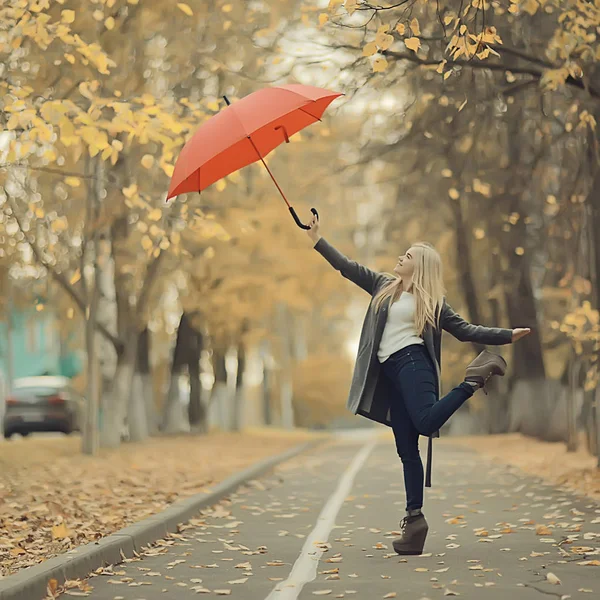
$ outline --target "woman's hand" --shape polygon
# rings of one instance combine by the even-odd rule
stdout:
[[[316,215],[313,214],[311,219],[308,224],[310,229],[306,230],[308,235],[315,244],[319,241],[321,237],[320,232],[320,225],[319,220]]]
[[[512,341],[513,343],[531,333],[531,329],[529,328],[517,328],[512,330]]]

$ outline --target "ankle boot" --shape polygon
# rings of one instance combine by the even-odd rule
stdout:
[[[428,525],[423,514],[419,510],[419,514],[410,514],[414,511],[409,511],[408,515],[401,520],[400,525],[402,536],[393,541],[393,547],[396,553],[400,555],[418,555],[422,554],[428,530]]]
[[[507,363],[502,356],[484,350],[467,366],[465,377],[465,382],[469,383],[477,389],[482,388],[487,395],[485,385],[490,378],[495,375],[504,376],[507,367]]]

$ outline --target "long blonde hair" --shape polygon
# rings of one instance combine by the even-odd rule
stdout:
[[[442,273],[442,262],[439,254],[431,244],[424,242],[412,244],[411,248],[414,252],[414,272],[412,278],[413,287],[411,291],[415,298],[415,324],[418,335],[422,335],[427,325],[437,328],[445,292]],[[392,280],[377,293],[374,299],[377,312],[385,300],[390,297],[393,304],[400,296],[402,289],[402,278],[394,274]]]

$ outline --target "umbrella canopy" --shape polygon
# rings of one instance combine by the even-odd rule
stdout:
[[[228,106],[205,122],[184,146],[176,162],[168,193],[167,199],[185,193],[202,190],[218,180],[252,163],[262,159],[281,143],[289,141],[289,137],[311,124],[321,120],[321,116],[330,103],[343,94],[320,88],[295,84],[261,89]]]

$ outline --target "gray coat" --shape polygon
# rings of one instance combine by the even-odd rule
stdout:
[[[377,422],[390,426],[390,405],[397,393],[392,386],[387,377],[380,377],[381,366],[377,357],[378,350],[385,325],[390,301],[388,297],[377,312],[372,299],[369,305],[363,324],[355,366],[347,404],[348,410]],[[446,330],[460,341],[480,343],[486,345],[504,345],[512,342],[512,329],[492,328],[471,324],[462,319],[444,300],[438,328],[427,326],[422,336],[431,359],[436,368],[437,392],[439,399],[440,387],[441,347],[442,330]],[[389,275],[375,272],[349,259],[337,250],[322,237],[314,248],[337,270],[346,278],[353,282],[374,297],[381,288],[392,279]],[[426,486],[431,488],[432,437],[439,437],[439,431],[429,437]]]

